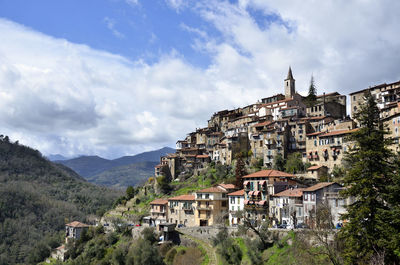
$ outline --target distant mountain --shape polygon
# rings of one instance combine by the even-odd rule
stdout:
[[[151,162],[147,161],[145,162],[136,162],[128,165],[118,166],[102,172],[86,179],[90,182],[95,183],[98,185],[102,185],[111,187],[116,188],[125,188],[129,186],[134,186],[142,183],[150,177],[154,175],[154,166],[160,162]]]
[[[96,184],[101,185],[124,188],[130,185],[135,185],[140,183],[145,179],[154,175],[154,166],[159,163],[160,157],[170,153],[175,153],[175,149],[167,147],[161,149],[142,153],[132,156],[126,156],[112,160],[105,159],[98,156],[83,156],[72,159],[56,161],[56,162],[64,165],[70,168],[89,181]]]
[[[59,154],[54,154],[56,155],[50,154],[52,155],[45,156],[51,161],[57,161],[66,160],[70,159],[70,158],[63,156]]]
[[[60,244],[57,234],[65,229],[65,222],[74,220],[85,221],[87,214],[101,213],[110,208],[117,197],[121,196],[120,192],[91,184],[70,169],[62,165],[52,163],[43,157],[39,151],[15,143],[11,143],[8,138],[0,137],[0,264],[36,264],[49,254],[50,249]]]

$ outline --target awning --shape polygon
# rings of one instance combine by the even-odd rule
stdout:
[[[254,191],[250,191],[248,195],[251,196],[253,195]]]
[[[248,200],[244,200],[244,205],[248,205],[249,201]]]
[[[246,186],[249,184],[249,181],[244,181],[243,185]]]
[[[262,200],[257,203],[262,206],[266,204],[266,201],[264,200]]]
[[[336,149],[337,148],[332,148],[332,151],[335,151]]]
[[[264,181],[260,181],[260,185],[262,186],[262,185],[266,184],[266,180],[262,180]]]
[[[258,191],[255,191],[253,195],[256,196],[257,196],[262,192]]]
[[[328,150],[326,149],[322,150],[325,152]]]

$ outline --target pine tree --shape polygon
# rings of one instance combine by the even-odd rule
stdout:
[[[379,116],[379,110],[373,97],[368,91],[365,95],[365,104],[361,106],[360,110],[354,117],[359,121],[361,128],[353,133],[348,139],[354,141],[354,146],[346,156],[346,160],[352,165],[344,178],[344,183],[346,188],[343,194],[347,197],[352,196],[355,198],[355,202],[348,206],[346,214],[342,216],[342,220],[348,220],[341,232],[341,236],[345,242],[344,256],[348,264],[368,264],[377,257],[384,257],[385,261],[391,264],[400,262],[399,257],[395,255],[396,248],[392,241],[393,237],[392,233],[398,235],[400,231],[399,226],[395,227],[391,225],[392,214],[390,202],[399,203],[399,202],[390,201],[393,184],[396,178],[394,164],[392,160],[393,154],[388,147],[392,140],[386,135],[387,133]]]
[[[309,90],[308,94],[306,98],[306,104],[308,107],[313,106],[316,101],[317,97],[317,93],[314,78],[312,74],[310,82]]]

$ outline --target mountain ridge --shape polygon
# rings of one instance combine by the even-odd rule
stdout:
[[[128,186],[134,186],[140,183],[147,178],[154,175],[154,166],[160,161],[160,157],[169,153],[174,153],[175,149],[168,147],[164,147],[160,149],[148,151],[131,156],[125,156],[110,160],[96,155],[92,156],[81,156],[73,159],[56,161],[55,162],[70,168],[76,172],[81,176],[90,182],[100,185],[105,185],[111,187],[125,188]]]

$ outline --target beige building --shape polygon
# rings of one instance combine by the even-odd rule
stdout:
[[[183,225],[189,227],[195,226],[195,220],[194,216],[195,212],[195,195],[182,195],[177,197],[168,198],[168,205],[169,203],[168,212],[168,217],[169,223],[174,223],[178,225]]]
[[[319,132],[307,134],[307,161],[317,166],[325,166],[331,170],[336,166],[341,166],[343,160],[344,154],[353,143],[348,140],[348,136],[353,132],[359,129],[355,129],[347,130],[340,130],[328,132]]]
[[[151,206],[150,213],[151,217],[150,224],[156,226],[162,223],[168,222],[168,200],[166,199],[156,199],[150,203],[150,208]]]
[[[220,186],[212,187],[195,192],[196,199],[196,203],[195,226],[210,226],[223,223],[228,217],[228,190]]]

